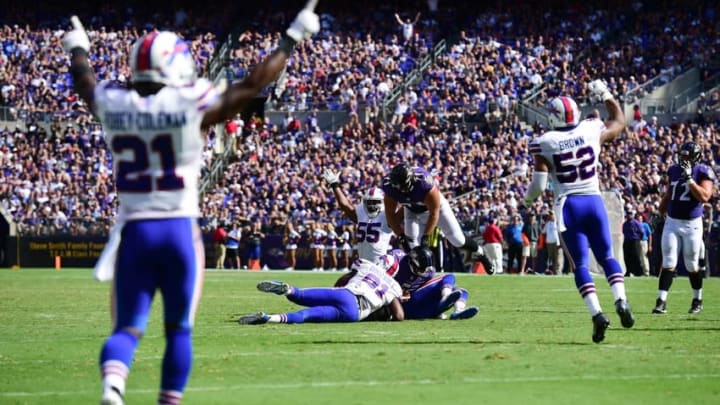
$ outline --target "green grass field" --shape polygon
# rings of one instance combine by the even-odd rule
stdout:
[[[204,293],[196,322],[194,369],[183,401],[188,404],[668,404],[720,404],[720,279],[705,280],[705,311],[693,317],[687,314],[691,298],[687,278],[676,279],[668,303],[669,315],[650,316],[656,295],[656,278],[634,278],[626,280],[629,297],[637,318],[634,329],[623,330],[616,315],[608,285],[603,279],[596,279],[601,301],[612,322],[604,343],[591,343],[591,321],[570,277],[458,275],[458,284],[470,290],[470,304],[480,306],[480,314],[469,321],[428,320],[393,323],[321,324],[242,326],[234,322],[238,315],[257,311],[280,312],[298,308],[281,297],[256,291],[255,284],[264,279],[280,279],[302,286],[330,285],[338,275],[329,273],[259,273],[210,271],[206,275]],[[90,270],[64,269],[60,271],[27,269],[18,271],[0,270],[0,404],[97,404],[100,395],[98,351],[110,328],[108,285],[91,280]],[[149,404],[155,401],[164,342],[160,322],[161,301],[157,299],[148,332],[137,352],[128,383],[126,399],[129,404]]]

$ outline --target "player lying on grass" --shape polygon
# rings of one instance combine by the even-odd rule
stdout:
[[[257,288],[261,291],[283,295],[290,301],[308,308],[293,312],[278,314],[268,314],[261,312],[240,317],[238,322],[242,324],[289,323],[359,322],[382,308],[386,308],[391,320],[400,321],[404,320],[404,312],[399,300],[402,296],[402,290],[399,284],[375,264],[366,260],[358,259],[351,266],[351,276],[344,287],[306,288],[299,288],[280,281],[264,281],[258,284]]]
[[[436,275],[433,265],[432,251],[424,247],[418,245],[407,254],[402,249],[397,249],[380,257],[377,264],[384,271],[398,282],[403,290],[403,295],[401,302],[406,319],[434,319],[442,317],[448,309],[455,307],[448,319],[455,320],[468,319],[474,317],[479,311],[477,307],[465,307],[469,293],[466,290],[455,285],[456,279],[454,274],[449,274]],[[369,316],[367,320],[375,320],[380,321],[389,320],[388,313],[384,311],[379,311]],[[353,274],[346,274],[336,282],[336,286],[343,285]]]

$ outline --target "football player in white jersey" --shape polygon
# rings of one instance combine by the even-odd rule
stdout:
[[[355,242],[359,258],[374,262],[390,250],[390,243],[393,233],[387,222],[384,212],[384,193],[380,188],[372,187],[363,194],[362,203],[354,207],[349,201],[342,191],[339,180],[339,173],[328,169],[323,174],[324,179],[332,189],[339,207],[351,221],[356,224]]]
[[[552,183],[555,201],[554,208],[561,239],[574,270],[575,284],[592,317],[593,325],[592,340],[596,343],[601,342],[610,323],[602,311],[594,283],[589,271],[589,247],[603,270],[614,295],[616,311],[620,317],[623,327],[630,328],[634,323],[634,318],[626,297],[624,282],[624,273],[617,260],[613,256],[608,218],[599,187],[598,172],[598,161],[602,143],[613,141],[625,129],[625,118],[621,107],[608,90],[607,85],[599,79],[587,84],[592,98],[603,101],[609,114],[608,122],[593,118],[580,121],[580,112],[575,101],[568,97],[556,97],[549,102],[549,124],[552,129],[531,142],[529,148],[535,159],[535,169],[531,184],[525,197],[525,204],[529,207],[546,188],[548,176]]]
[[[402,295],[402,290],[399,284],[376,264],[363,259],[358,259],[353,262],[349,279],[343,287],[307,288],[299,288],[280,281],[264,281],[257,285],[258,290],[285,296],[290,301],[308,308],[293,312],[278,314],[268,314],[261,312],[240,317],[238,321],[241,324],[294,323],[355,322],[365,319],[372,313],[382,308],[387,308],[391,316],[390,320],[399,321],[404,320],[404,314],[400,299]]]
[[[70,71],[76,91],[103,125],[106,142],[113,155],[116,184],[120,202],[118,220],[122,227],[113,272],[113,328],[100,353],[103,404],[124,404],[125,384],[136,348],[145,330],[154,293],[159,290],[163,299],[166,348],[163,361],[158,404],[179,404],[190,373],[192,358],[192,327],[201,290],[204,266],[204,252],[197,220],[199,214],[198,188],[204,143],[203,130],[234,116],[281,72],[296,43],[319,31],[319,20],[313,5],[300,12],[280,41],[277,50],[263,61],[243,80],[230,86],[222,95],[218,93],[211,82],[196,77],[195,64],[187,43],[174,33],[153,31],[137,40],[129,56],[132,73],[128,87],[105,81],[98,84],[89,61],[90,40],[78,18],[72,16],[73,29],[63,36],[63,46],[71,55]]]

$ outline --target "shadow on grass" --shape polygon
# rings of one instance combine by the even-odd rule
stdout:
[[[323,345],[328,344],[362,344],[395,345],[435,345],[439,344],[446,345],[458,344],[464,345],[468,344],[487,345],[523,345],[534,344],[565,346],[584,346],[588,343],[580,342],[546,342],[524,341],[492,340],[480,340],[473,339],[469,340],[445,341],[432,340],[422,341],[396,341],[392,342],[381,340],[322,340],[299,342],[288,342],[288,344],[296,345],[315,344]]]
[[[720,332],[720,327],[695,327],[689,326],[687,327],[670,327],[672,328],[662,327],[655,328],[649,327],[633,327],[632,330],[644,331],[663,332],[693,331],[703,331]]]

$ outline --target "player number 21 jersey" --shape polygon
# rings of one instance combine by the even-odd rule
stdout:
[[[597,119],[588,119],[580,122],[575,128],[568,131],[549,131],[531,142],[529,147],[531,154],[543,156],[552,166],[550,173],[555,198],[565,195],[576,194],[600,194],[598,175],[598,162],[600,150],[600,136],[605,129],[604,123]]]
[[[107,82],[102,82],[96,86],[94,97],[97,113],[105,132],[106,143],[112,152],[116,185],[120,201],[119,218],[123,220],[165,217],[199,217],[198,183],[203,160],[204,141],[200,128],[204,111],[219,98],[211,82],[201,78],[189,87],[165,87],[153,95],[141,97],[136,91]]]

